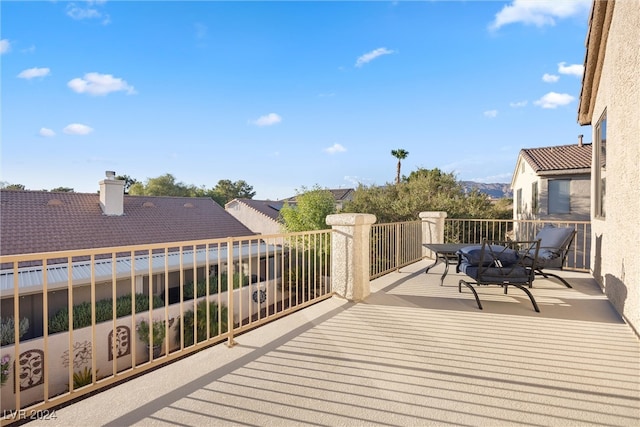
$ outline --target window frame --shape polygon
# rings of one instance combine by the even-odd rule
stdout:
[[[548,181],[548,201],[547,199],[548,207],[548,215],[557,214],[571,214],[571,179],[554,179]],[[555,184],[566,183],[566,192],[561,192],[562,188],[558,187],[559,192],[555,193],[552,192],[552,183]],[[566,206],[566,210],[561,208]],[[558,197],[554,200],[553,196]]]
[[[597,218],[606,218],[606,212],[606,144],[607,122],[607,112],[606,109],[600,117],[594,129],[594,154],[593,158],[594,194],[594,216]]]

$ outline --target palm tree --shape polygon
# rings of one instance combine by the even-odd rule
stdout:
[[[399,184],[400,180],[401,172],[401,160],[405,159],[409,154],[409,152],[403,149],[398,149],[396,150],[392,150],[391,152],[392,156],[396,157],[398,159],[397,168],[396,180],[396,184]]]

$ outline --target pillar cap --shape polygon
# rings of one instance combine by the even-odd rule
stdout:
[[[447,216],[447,212],[443,211],[432,211],[428,212],[420,212],[418,216],[422,219],[431,218],[446,218]]]
[[[326,223],[331,226],[368,225],[372,224],[376,222],[376,216],[371,214],[347,213],[343,213],[341,214],[334,214],[326,216]]]

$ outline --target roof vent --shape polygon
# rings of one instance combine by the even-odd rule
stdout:
[[[147,201],[149,202],[144,202],[142,206],[146,208],[152,208],[156,206],[151,202]]]
[[[581,134],[579,135],[578,136],[578,146],[581,147],[583,146],[583,135]]]
[[[192,203],[188,202],[189,203],[185,203],[184,206],[186,208],[194,208],[194,205]]]
[[[47,206],[61,206],[64,204],[61,200],[57,199],[52,199],[47,202]]]

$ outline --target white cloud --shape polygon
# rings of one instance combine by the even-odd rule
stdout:
[[[136,92],[133,86],[130,86],[127,82],[120,78],[116,78],[109,74],[102,74],[94,72],[85,74],[84,78],[75,78],[68,82],[68,86],[74,91],[78,93],[86,93],[92,95],[106,95],[111,92],[123,91],[129,94],[135,94]]]
[[[534,104],[542,108],[549,109],[554,109],[559,106],[563,106],[571,103],[574,99],[574,97],[568,94],[565,94],[553,92],[549,92],[537,101],[534,101]]]
[[[503,7],[501,11],[496,14],[494,20],[489,27],[490,30],[496,30],[505,25],[516,23],[521,23],[541,27],[547,25],[555,25],[557,19],[562,19],[576,15],[587,14],[590,9],[592,0],[514,0],[511,4]]]
[[[33,67],[35,68],[26,69],[19,73],[17,77],[20,78],[26,79],[30,79],[38,77],[44,77],[50,74],[50,69],[48,68],[41,68]]]
[[[196,39],[202,39],[206,38],[208,32],[208,28],[207,26],[199,22],[194,24],[195,31],[195,35]]]
[[[106,25],[110,23],[110,16],[100,11],[96,6],[102,6],[107,2],[103,0],[88,0],[83,5],[79,5],[74,2],[68,3],[66,14],[73,19],[77,20],[92,19],[102,19],[102,24]]]
[[[258,126],[270,126],[281,122],[282,120],[281,116],[275,113],[270,113],[268,114],[260,117],[256,120],[251,122],[249,122]]]
[[[324,149],[324,151],[328,153],[329,154],[334,154],[339,152],[343,152],[347,151],[346,148],[341,145],[336,143],[330,147]]]
[[[358,58],[355,65],[356,67],[360,67],[369,62],[383,55],[386,55],[394,53],[394,51],[383,47],[374,50],[363,55]]]
[[[584,69],[584,66],[580,64],[576,64],[566,65],[565,61],[558,64],[558,72],[562,74],[571,75],[578,77],[582,77]]]
[[[56,133],[52,130],[44,127],[40,129],[39,134],[40,136],[45,137],[52,137],[56,135]]]
[[[558,81],[559,80],[559,76],[546,73],[542,76],[542,80],[547,83],[554,83]]]
[[[488,110],[483,113],[485,117],[490,118],[495,118],[498,114],[498,110]]]
[[[11,44],[9,40],[7,39],[1,39],[0,42],[0,54],[8,53],[11,49]]]
[[[70,135],[86,135],[92,132],[93,132],[93,128],[83,124],[73,123],[74,124],[70,124],[63,129],[63,132]]]
[[[508,105],[513,108],[520,108],[525,107],[528,103],[529,102],[525,100],[523,101],[512,102]]]

